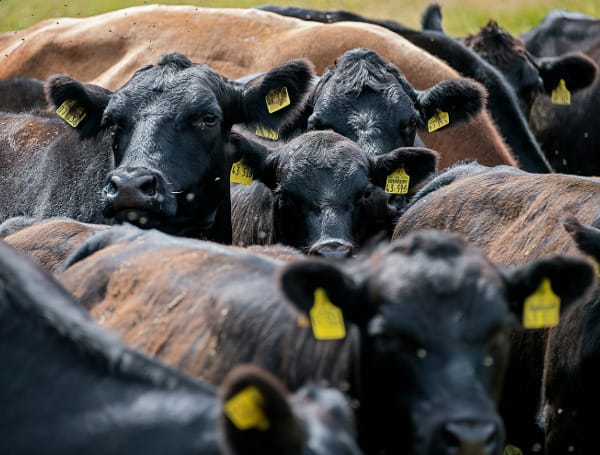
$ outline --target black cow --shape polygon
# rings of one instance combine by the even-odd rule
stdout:
[[[448,63],[453,68],[464,76],[469,77],[483,84],[489,93],[487,107],[501,134],[519,162],[522,168],[531,172],[550,172],[551,168],[530,129],[523,113],[519,107],[516,95],[500,72],[476,53],[458,41],[438,31],[415,30],[394,21],[370,19],[351,12],[341,10],[331,11],[322,11],[313,9],[268,5],[257,8],[284,15],[314,21],[328,23],[343,21],[350,21],[370,23],[384,27],[402,36],[414,44]]]
[[[107,326],[119,330],[131,345],[141,347],[188,372],[218,384],[230,367],[249,359],[269,369],[293,389],[311,379],[325,379],[344,387],[358,402],[359,441],[367,453],[411,453],[420,454],[459,453],[499,455],[503,450],[504,430],[495,408],[508,355],[508,334],[515,321],[511,312],[521,313],[523,301],[545,277],[551,279],[555,290],[566,304],[584,291],[594,274],[586,261],[559,257],[538,260],[509,270],[501,270],[484,258],[480,251],[455,235],[433,232],[416,233],[341,266],[315,259],[294,260],[290,265],[240,248],[166,236],[160,233],[122,226],[104,230],[86,240],[68,261],[59,279]],[[322,325],[320,314],[338,323]],[[285,304],[279,292],[291,303]]]
[[[43,109],[47,108],[47,104],[44,89],[44,85],[43,81],[33,78],[20,77],[4,80],[0,80],[0,112],[21,112],[36,109]]]
[[[531,105],[537,96],[544,92],[550,95],[557,87],[562,78],[571,92],[576,92],[585,88],[594,82],[598,71],[597,65],[588,57],[581,53],[559,54],[555,57],[537,57],[527,50],[523,41],[498,25],[497,21],[491,20],[476,34],[471,34],[459,39],[466,45],[499,70],[516,92],[523,111],[528,116]],[[422,25],[424,29],[433,30],[443,32],[441,25],[441,9],[439,4],[433,3],[427,6],[422,17]]]
[[[92,322],[71,295],[27,256],[0,242],[0,360],[2,364],[0,379],[0,449],[1,453],[90,454],[126,453],[229,454],[328,454],[335,453],[358,454],[359,450],[352,439],[352,417],[350,408],[340,392],[322,387],[307,386],[288,399],[281,383],[265,371],[253,366],[240,366],[228,374],[218,392],[212,387],[183,375],[129,348]],[[247,390],[254,390],[249,412],[256,412],[255,419],[247,422],[239,419],[227,404]]]
[[[571,96],[570,105],[557,105],[552,103],[549,97],[539,97],[532,107],[530,118],[531,127],[547,156],[557,171],[585,175],[600,175],[600,163],[595,153],[600,147],[600,132],[597,127],[599,121],[597,107],[600,102],[600,82],[597,78],[592,86]],[[540,25],[522,36],[528,51],[537,56],[544,57],[552,57],[564,52],[582,51],[600,65],[600,20],[579,14],[555,11],[547,15]]]
[[[600,436],[596,425],[600,396],[598,389],[600,378],[600,333],[599,329],[600,311],[600,288],[596,286],[595,292],[591,299],[572,308],[565,316],[560,325],[550,332],[546,353],[542,396],[543,406],[540,418],[545,431],[546,454],[551,455],[573,454],[578,455],[591,455],[597,453],[600,442]],[[596,219],[591,225],[582,225],[575,217],[568,217],[563,224],[582,252],[590,256],[597,264],[600,260],[600,219]]]
[[[438,155],[431,150],[419,148],[401,148],[374,156],[352,141],[332,131],[312,131],[304,134],[271,150],[240,135],[236,146],[258,181],[249,186],[239,185],[232,186],[232,211],[233,243],[242,245],[282,243],[301,249],[307,253],[331,257],[349,257],[368,238],[381,230],[391,231],[399,209],[405,205],[405,194],[391,195],[384,193],[387,177],[402,167],[409,177],[406,193],[435,170]]]
[[[316,83],[307,101],[304,113],[293,125],[293,129],[282,130],[279,135],[283,139],[289,139],[304,131],[330,129],[358,143],[364,150],[373,155],[379,155],[400,147],[413,146],[417,130],[426,130],[428,119],[434,116],[438,109],[449,113],[453,125],[467,120],[482,109],[485,95],[479,86],[466,79],[443,81],[423,91],[416,90],[406,79],[399,69],[372,50],[359,48],[348,51],[339,57],[334,64],[328,67]]]
[[[0,220],[16,215],[67,216],[83,221],[106,222],[106,218],[132,222],[144,227],[156,227],[167,232],[190,236],[205,236],[226,243],[231,242],[229,179],[231,147],[229,136],[233,124],[255,121],[273,129],[297,112],[313,74],[309,64],[301,60],[284,63],[246,86],[231,82],[204,65],[194,64],[181,54],[171,53],[161,57],[157,64],[140,68],[122,88],[114,92],[88,84],[83,84],[65,76],[54,76],[49,79],[47,89],[50,102],[75,126],[74,131],[61,120],[42,116],[4,115],[0,117]],[[284,90],[291,106],[273,110],[265,100],[274,99]]]

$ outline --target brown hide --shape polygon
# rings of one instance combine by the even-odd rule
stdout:
[[[28,76],[43,79],[54,73],[65,73],[81,81],[92,82],[113,89],[127,81],[136,69],[156,61],[160,54],[170,51],[179,51],[195,62],[204,62],[225,76],[235,78],[259,71],[265,71],[278,64],[294,58],[306,58],[312,61],[319,74],[345,51],[358,47],[372,48],[401,69],[414,87],[423,90],[442,80],[460,76],[444,63],[389,30],[370,24],[345,22],[330,24],[312,23],[257,10],[204,8],[189,6],[167,6],[149,5],[120,10],[88,18],[65,18],[46,20],[27,29],[0,36],[0,79],[18,76]],[[485,110],[468,123],[430,133],[423,132],[421,137],[428,147],[441,152],[440,168],[446,167],[460,159],[473,158],[486,165],[507,164],[516,165],[514,160]]]
[[[399,221],[394,232],[394,239],[417,229],[439,229],[461,233],[476,244],[496,263],[504,265],[521,264],[536,258],[558,254],[581,255],[568,232],[564,229],[562,221],[566,215],[573,214],[582,224],[590,224],[600,213],[600,180],[563,174],[543,174],[515,173],[511,171],[492,170],[458,180],[429,194],[406,211]]]
[[[94,319],[107,328],[118,333],[127,344],[189,374],[202,377],[213,383],[219,383],[233,366],[241,362],[255,361],[282,374],[281,378],[292,388],[298,388],[312,379],[327,377],[336,385],[353,384],[358,366],[358,329],[352,328],[344,340],[321,343],[314,339],[309,326],[294,307],[284,301],[277,288],[276,274],[280,266],[291,260],[302,260],[302,256],[293,249],[276,245],[246,249],[187,239],[159,242],[136,240],[113,244],[61,272],[62,261],[52,269],[63,285],[85,304]],[[91,234],[109,227],[66,221],[47,221],[26,228],[4,238],[8,243],[36,257],[44,251],[63,258]],[[248,341],[232,352],[221,347],[221,342],[232,337]],[[255,306],[255,324],[243,323],[243,334],[235,321],[247,318],[247,307]]]
[[[15,248],[28,254],[44,268],[52,273],[59,272],[66,258],[84,241],[93,234],[101,230],[108,229],[107,225],[88,224],[75,221],[62,219],[39,222],[6,236],[3,240]]]

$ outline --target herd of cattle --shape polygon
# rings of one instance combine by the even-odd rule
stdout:
[[[443,33],[441,6],[432,3],[423,13],[421,30],[348,12],[269,6],[246,10],[154,5],[129,8],[93,17],[52,19],[0,36],[0,448],[1,453],[401,454],[434,455],[597,454],[600,438],[596,426],[600,397],[600,232],[600,132],[595,101],[600,99],[600,20],[560,10],[549,13],[539,26],[517,38],[491,20],[478,34],[457,38]]]

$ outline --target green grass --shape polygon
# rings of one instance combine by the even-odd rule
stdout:
[[[176,4],[191,4],[208,7],[236,7],[243,8],[267,3],[302,6],[321,9],[346,9],[371,17],[383,19],[392,19],[413,27],[418,27],[420,14],[430,0],[383,0],[375,2],[368,2],[356,0],[290,0],[286,1],[274,0],[257,1],[249,0],[180,1],[168,0],[158,2],[135,0],[87,0],[83,1],[59,0],[0,0],[0,33],[22,29],[47,18],[88,16],[126,7],[151,3]],[[514,33],[519,33],[527,30],[536,25],[547,12],[556,8],[564,8],[585,13],[600,18],[600,0],[438,0],[442,5],[444,27],[449,34],[457,36],[475,32],[491,18],[496,19],[501,25]]]

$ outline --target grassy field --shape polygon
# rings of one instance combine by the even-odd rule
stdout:
[[[259,1],[245,0],[181,1],[165,0],[161,2],[134,0],[88,0],[84,1],[58,0],[0,0],[0,33],[21,29],[47,18],[71,16],[76,17],[93,15],[121,8],[149,3],[178,4],[191,4],[208,7],[236,7],[243,8],[268,3],[301,6],[322,9],[347,9],[373,18],[392,19],[414,27],[418,27],[420,14],[424,8],[431,0],[382,0],[368,2],[356,0],[291,0],[285,1],[275,0]],[[504,27],[515,33],[523,32],[536,25],[547,12],[553,9],[562,8],[582,12],[600,18],[600,0],[437,0],[442,6],[445,30],[452,35],[461,35],[477,31],[490,18],[494,18]]]

